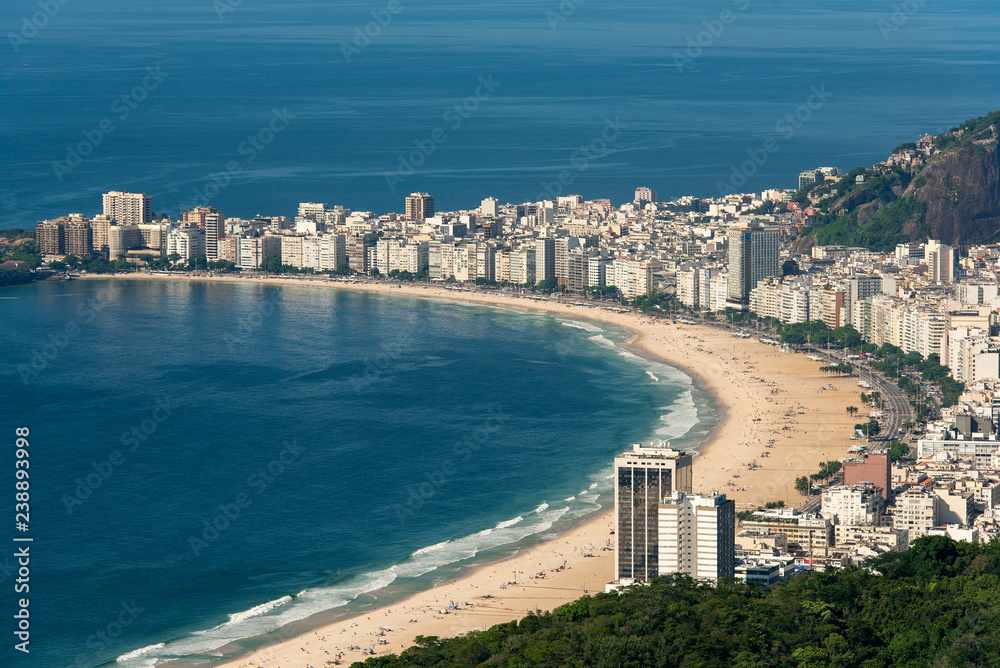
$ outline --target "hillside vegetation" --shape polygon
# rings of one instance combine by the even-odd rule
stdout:
[[[822,184],[810,192],[821,197],[815,222],[800,238],[797,248],[804,250],[813,245],[838,245],[861,246],[884,253],[899,244],[933,238],[956,245],[994,241],[1000,229],[1000,166],[996,140],[1000,124],[1000,110],[985,116],[969,120],[934,138],[934,146],[940,151],[930,157],[924,165],[911,171],[899,167],[871,169],[856,168],[834,183]],[[900,145],[894,152],[916,148],[916,143]],[[804,202],[806,193],[799,193],[799,198]],[[859,176],[864,177],[863,183],[856,183]]]
[[[654,666],[682,668],[819,668],[823,667],[904,668],[1000,666],[1000,544],[982,545],[955,542],[943,537],[919,538],[908,552],[887,554],[874,562],[875,573],[857,566],[830,573],[803,574],[771,590],[730,582],[714,587],[677,575],[660,578],[647,587],[633,587],[624,593],[589,596],[554,610],[453,639],[419,638],[419,644],[397,656],[374,657],[355,665],[370,668],[399,668],[412,666],[583,667],[647,668]]]

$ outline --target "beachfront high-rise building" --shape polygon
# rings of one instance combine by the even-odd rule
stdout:
[[[72,220],[65,223],[65,253],[68,255],[75,255],[82,258],[87,258],[93,253],[93,231],[88,220]]]
[[[741,310],[746,310],[749,304],[750,291],[756,287],[759,281],[772,276],[780,276],[779,255],[779,227],[753,222],[728,231],[728,291],[727,306]]]
[[[421,193],[411,193],[406,199],[406,219],[414,221],[423,221],[428,218],[433,217],[435,213],[435,202],[434,197],[426,193]]]
[[[110,260],[114,260],[124,258],[128,250],[137,249],[141,247],[142,243],[141,231],[138,225],[111,225],[108,229],[108,254]]]
[[[119,225],[135,225],[151,222],[152,218],[151,199],[150,195],[112,191],[103,195],[103,214],[110,217],[113,222]]]
[[[108,231],[112,222],[110,217],[103,214],[99,214],[92,219],[91,224],[93,231],[93,248],[95,252],[107,258],[108,248]]]
[[[694,578],[715,580],[735,577],[735,504],[723,494],[689,496],[678,490],[663,499],[658,510],[658,573],[662,574],[675,572],[687,574]]]
[[[190,260],[205,256],[205,231],[201,228],[181,228],[169,232],[166,237],[166,255],[179,255],[179,262],[186,263]]]
[[[36,227],[36,242],[40,255],[60,255],[65,253],[65,229],[58,221],[40,221]]]
[[[219,240],[225,236],[225,217],[213,207],[201,206],[188,211],[181,211],[181,222],[192,224],[205,230],[205,254],[208,261],[217,261],[219,257]]]
[[[640,187],[635,190],[634,204],[640,208],[650,203],[656,203],[658,200],[658,195],[657,191],[646,187]]]
[[[548,279],[555,279],[556,275],[556,260],[555,256],[556,250],[555,239],[551,237],[543,237],[535,240],[535,280],[538,282]]]
[[[347,239],[347,246],[346,251],[350,269],[358,273],[367,274],[371,268],[369,261],[368,251],[376,246],[378,236],[374,233],[367,233],[352,236]]]
[[[648,581],[660,573],[658,561],[659,547],[659,506],[664,498],[677,491],[690,493],[692,488],[692,455],[671,448],[665,443],[661,442],[652,446],[634,445],[632,450],[615,456],[615,498],[616,530],[615,579],[628,579],[640,582]]]

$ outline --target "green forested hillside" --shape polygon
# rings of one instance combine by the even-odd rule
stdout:
[[[855,566],[838,572],[801,575],[770,591],[728,582],[715,588],[680,576],[662,577],[648,587],[636,587],[623,594],[601,594],[584,598],[549,612],[454,639],[422,638],[421,643],[397,656],[375,657],[355,666],[394,668],[407,666],[612,667],[742,668],[901,667],[925,668],[1000,666],[1000,544],[982,546],[936,537],[919,539],[908,552],[887,555],[875,563],[876,574]]]
[[[896,244],[933,238],[952,244],[993,242],[1000,226],[1000,160],[997,148],[997,138],[1000,133],[1000,110],[968,121],[934,138],[934,144],[938,151],[921,167],[909,169],[876,167],[871,169],[856,168],[837,181],[820,184],[810,189],[813,198],[820,197],[816,219],[800,238],[797,248],[802,252],[812,245],[838,244],[852,246],[863,246],[876,251],[891,251]],[[801,190],[796,199],[803,205],[808,203],[807,192]],[[917,146],[911,142],[897,147],[896,151]]]

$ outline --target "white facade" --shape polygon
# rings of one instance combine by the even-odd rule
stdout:
[[[615,285],[626,299],[630,299],[639,296],[645,295],[652,291],[652,274],[651,267],[648,261],[617,258],[612,262],[612,271],[614,278],[614,284],[609,281],[608,285]]]
[[[603,286],[607,285],[607,271],[612,261],[610,258],[598,257],[590,257],[588,260],[588,265],[587,269],[588,273],[587,282],[587,287],[598,286]]]
[[[327,208],[327,203],[299,203],[298,216],[302,218],[310,218],[314,220],[325,221]]]
[[[276,257],[281,258],[281,238],[276,236],[262,236],[264,237],[242,238],[238,240],[239,256],[238,268],[252,270],[262,268],[267,261]]]
[[[184,228],[171,231],[167,236],[166,256],[176,253],[180,257],[180,261],[185,263],[194,258],[205,256],[205,230],[201,228]]]
[[[821,515],[835,524],[866,526],[878,524],[883,506],[882,492],[871,483],[862,483],[849,486],[837,486],[823,490],[822,498]]]
[[[671,572],[686,573],[694,578],[716,580],[723,577],[734,578],[735,560],[735,505],[723,495],[699,496],[687,496],[680,490],[663,499],[658,510],[658,571],[660,575]]]
[[[496,218],[498,211],[498,199],[490,197],[482,200],[480,210],[481,215],[488,218]]]
[[[911,490],[895,497],[896,512],[893,518],[894,528],[907,530],[910,542],[916,538],[927,534],[938,522],[938,506],[940,502],[936,495],[922,490]]]

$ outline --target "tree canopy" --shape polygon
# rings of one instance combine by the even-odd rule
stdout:
[[[873,562],[874,572],[855,566],[835,572],[803,574],[768,591],[753,585],[724,582],[715,587],[678,574],[659,578],[648,586],[633,586],[623,593],[587,596],[557,609],[454,638],[420,637],[417,645],[396,656],[373,657],[358,666],[373,668],[488,666],[495,667],[576,667],[757,668],[922,668],[944,666],[1000,666],[1000,543],[979,544],[957,543],[943,536],[918,538],[909,551],[882,556]]]

